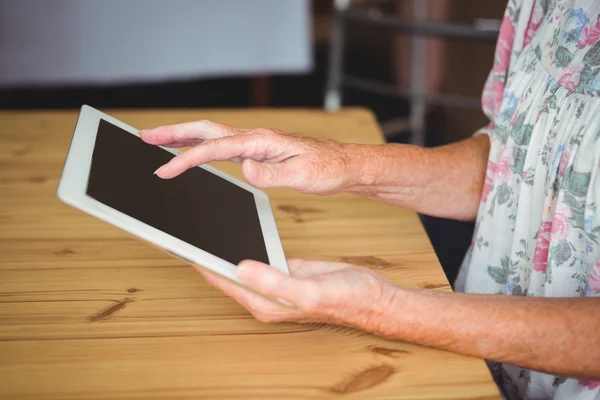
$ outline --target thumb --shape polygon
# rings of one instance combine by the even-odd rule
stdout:
[[[280,186],[286,186],[286,183],[282,180],[285,166],[281,164],[272,164],[259,162],[249,159],[245,159],[242,165],[243,174],[246,180],[252,185],[259,188],[264,188]]]
[[[237,269],[237,276],[244,282],[261,293],[270,297],[279,298],[289,301],[296,305],[302,305],[302,300],[308,294],[312,294],[313,291],[309,281],[294,278],[283,273],[270,266],[257,261],[245,260],[240,263]]]

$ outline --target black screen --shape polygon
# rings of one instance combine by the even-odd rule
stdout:
[[[243,259],[251,259],[269,263],[253,194],[201,168],[192,168],[174,179],[164,180],[152,174],[156,169],[170,160],[174,156],[165,150],[145,143],[137,137],[101,119],[94,148],[87,191],[88,195],[106,205],[236,265]]]

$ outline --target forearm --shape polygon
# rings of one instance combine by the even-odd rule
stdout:
[[[600,298],[534,298],[491,295],[482,295],[407,289],[396,289],[385,303],[376,306],[382,325],[377,328],[380,335],[463,354],[512,364],[557,375],[597,380],[600,376]]]
[[[485,179],[490,144],[487,135],[479,135],[460,142],[435,148],[424,148],[407,145],[358,146],[351,151],[358,155],[351,160],[351,171],[358,178],[347,188],[349,192],[408,208],[424,214],[461,220],[473,220],[476,216]]]

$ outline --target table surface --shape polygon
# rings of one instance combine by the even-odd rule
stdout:
[[[175,399],[222,398],[293,399],[345,397],[355,399],[497,399],[498,392],[483,361],[397,341],[386,340],[354,329],[318,324],[262,324],[231,300],[206,284],[192,267],[112,226],[63,204],[56,198],[56,188],[78,113],[74,111],[0,112],[0,399]],[[399,285],[440,290],[451,290],[416,213],[348,195],[324,197],[299,194],[288,189],[268,190],[286,256],[348,262],[372,268]],[[115,110],[111,114],[135,127],[144,128],[206,118],[242,127],[272,127],[358,143],[383,143],[382,135],[372,114],[364,109],[348,109],[335,113],[304,109],[258,110]],[[218,167],[240,178],[239,165],[217,162]]]

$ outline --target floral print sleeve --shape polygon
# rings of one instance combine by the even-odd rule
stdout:
[[[600,148],[600,0],[509,0],[502,23],[493,66],[482,94],[482,106],[491,123],[481,131],[490,136],[491,146],[487,172],[473,240],[455,285],[458,291],[523,296],[557,297],[600,296]],[[494,375],[509,399],[600,399],[600,382],[586,381],[549,375],[512,366],[492,363]]]

